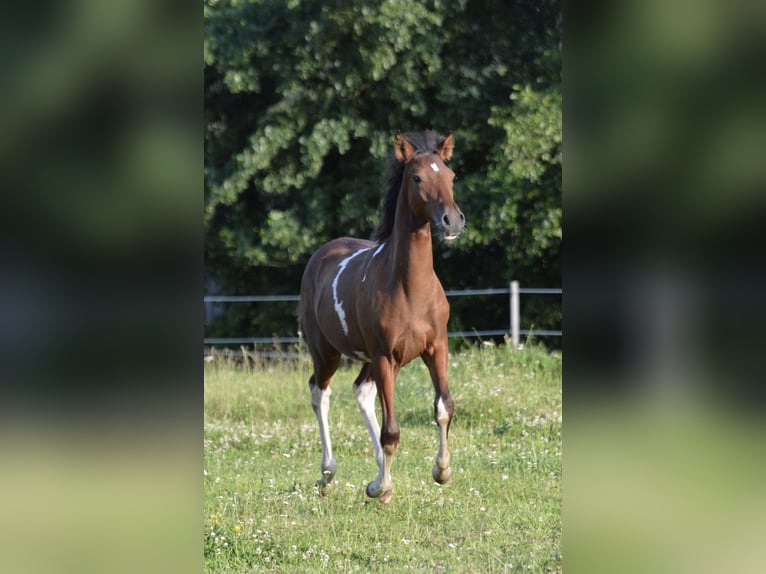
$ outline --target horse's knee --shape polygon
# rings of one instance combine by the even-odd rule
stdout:
[[[385,453],[392,456],[398,448],[400,433],[398,425],[395,422],[385,425],[381,432],[381,445]]]
[[[434,401],[434,407],[435,413],[437,420],[442,416],[447,415],[450,419],[453,415],[454,411],[454,401],[450,395],[437,395]]]
[[[435,399],[434,404],[434,418],[439,425],[449,425],[454,415],[454,402],[450,396],[441,397],[441,396]]]
[[[315,412],[319,409],[320,404],[321,400],[321,392],[316,392],[320,389],[316,386],[313,375],[309,380],[309,387],[311,398],[311,405]]]

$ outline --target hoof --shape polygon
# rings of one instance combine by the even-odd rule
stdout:
[[[326,498],[330,495],[329,494],[332,489],[332,485],[323,485],[322,486],[321,481],[317,481],[317,486],[319,490],[319,493],[322,498]]]
[[[327,467],[322,469],[322,477],[316,483],[317,487],[323,488],[331,484],[332,480],[335,475],[337,471],[337,463],[333,459]]]
[[[366,491],[366,495],[371,498],[376,498],[380,497],[382,493],[382,488],[381,490],[379,486],[376,491],[373,486],[373,482],[367,484]]]
[[[379,502],[383,503],[387,503],[391,500],[392,496],[392,488],[385,491],[380,487],[377,487],[377,490],[374,490],[373,483],[369,483],[366,488],[366,493],[368,497],[373,498],[377,498]]]
[[[432,475],[435,481],[440,484],[445,484],[450,480],[451,476],[451,468],[449,467],[443,469],[436,465],[432,468]]]
[[[390,502],[392,498],[392,490],[389,490],[384,492],[378,497],[378,501],[381,503],[386,504]]]

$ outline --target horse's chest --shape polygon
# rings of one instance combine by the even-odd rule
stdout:
[[[429,306],[414,307],[400,302],[395,312],[379,316],[378,326],[382,344],[406,362],[420,355],[435,336],[437,328],[435,321],[435,314]]]
[[[421,355],[433,338],[433,328],[427,325],[416,322],[407,326],[392,342],[393,354],[399,358],[403,364]]]

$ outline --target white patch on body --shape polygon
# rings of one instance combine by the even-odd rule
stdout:
[[[345,312],[342,306],[342,302],[338,300],[337,286],[340,276],[345,269],[347,265],[353,258],[370,249],[371,248],[362,248],[346,258],[339,265],[339,269],[332,283],[332,288],[334,307],[337,314],[345,335],[348,335],[349,331]]]
[[[370,261],[375,258],[385,246],[385,242],[381,244],[380,245],[373,254],[370,260]],[[366,281],[366,269],[365,267],[365,272],[362,279],[362,283]],[[369,267],[369,262],[368,265]]]
[[[433,171],[437,173],[440,171],[439,168],[436,163],[431,163],[430,166]]]
[[[376,256],[381,252],[385,245],[385,242],[384,242],[380,244],[380,245],[373,254],[372,257],[373,258]]]

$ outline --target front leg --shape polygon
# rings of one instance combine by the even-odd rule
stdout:
[[[448,389],[448,348],[445,336],[443,341],[438,342],[427,348],[422,357],[429,370],[435,391],[434,408],[434,416],[438,426],[440,442],[432,472],[432,476],[437,483],[443,484],[449,481],[451,477],[450,456],[448,445],[449,428],[454,414],[454,404]]]
[[[395,414],[394,400],[395,380],[398,369],[389,359],[379,358],[372,363],[372,374],[376,384],[382,412],[382,427],[380,431],[380,443],[383,453],[382,464],[379,463],[379,471],[377,477],[367,485],[366,494],[373,498],[378,498],[380,502],[387,503],[392,499],[392,485],[391,468],[393,456],[398,448],[400,432]]]
[[[370,364],[365,364],[362,369],[353,386],[354,392],[356,396],[358,407],[366,426],[372,442],[375,454],[375,458],[378,468],[378,477],[368,487],[368,495],[371,490],[380,494],[381,490],[380,485],[383,479],[384,459],[384,453],[380,441],[380,427],[378,423],[375,411],[375,403],[377,395],[377,387],[375,381],[370,373]]]

